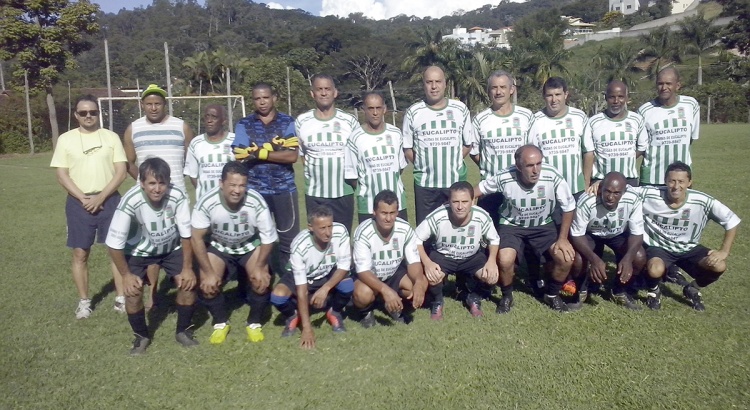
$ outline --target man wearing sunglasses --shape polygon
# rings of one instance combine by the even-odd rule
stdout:
[[[121,142],[118,135],[99,126],[99,110],[96,98],[90,95],[86,95],[77,99],[75,117],[80,126],[61,135],[56,146],[50,166],[56,168],[57,181],[68,193],[65,210],[67,222],[67,246],[72,249],[72,274],[80,299],[75,313],[77,319],[89,318],[93,308],[89,297],[88,282],[89,273],[88,260],[91,248],[95,240],[99,243],[104,243],[113,214],[120,199],[117,189],[126,177],[127,159]],[[116,291],[114,310],[125,313],[125,300],[122,289],[122,280],[114,265],[111,265]]]

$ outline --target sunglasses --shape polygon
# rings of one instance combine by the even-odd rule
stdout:
[[[81,110],[83,111],[78,111],[76,112],[78,116],[83,117],[91,116],[92,117],[96,117],[99,115],[99,111],[97,110]]]

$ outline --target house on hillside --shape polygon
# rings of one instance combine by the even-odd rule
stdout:
[[[609,5],[608,10],[611,12],[619,12],[625,15],[633,14],[639,10],[641,5],[641,0],[609,0]]]
[[[508,27],[495,30],[479,27],[465,28],[461,27],[457,27],[453,29],[451,34],[442,36],[443,41],[448,39],[457,40],[462,46],[471,47],[482,44],[486,46],[509,49],[509,34],[513,29]]]
[[[567,37],[571,37],[593,33],[593,29],[595,26],[595,24],[587,23],[583,22],[581,18],[568,16],[561,16],[561,19],[566,20],[568,24],[569,28],[562,33]]]

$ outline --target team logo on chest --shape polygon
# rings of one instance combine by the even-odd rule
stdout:
[[[475,234],[475,227],[474,225],[470,225],[468,228],[468,236],[474,236]]]
[[[337,121],[336,120],[333,124],[333,132],[336,133],[340,133],[341,131],[341,126],[339,122]]]
[[[385,140],[386,140],[386,144],[390,146],[393,145],[392,136],[390,135],[386,135]]]
[[[685,119],[685,112],[683,107],[679,107],[677,111],[679,120],[680,119]]]
[[[394,250],[398,250],[399,248],[399,243],[398,238],[393,238],[391,242],[393,251]]]
[[[631,132],[632,130],[632,126],[630,122],[626,122],[625,125],[626,132]]]
[[[174,216],[174,211],[171,205],[167,205],[165,208],[165,214],[167,218],[173,218]]]
[[[617,215],[619,220],[623,220],[625,216],[625,209],[623,208],[621,208],[617,210]]]
[[[573,127],[572,119],[570,118],[566,118],[565,121],[565,128],[568,129],[572,129]]]
[[[240,223],[244,224],[248,223],[248,215],[247,211],[241,211],[240,214],[240,218],[239,216]]]
[[[231,150],[231,146],[228,144],[224,144],[223,147],[224,154],[230,154]]]
[[[690,209],[684,209],[681,214],[680,220],[689,220],[690,218]]]
[[[451,121],[454,120],[453,111],[451,110],[447,110],[446,115],[447,119]]]
[[[545,186],[538,186],[537,189],[537,198],[544,198],[545,196]]]
[[[518,117],[514,117],[512,120],[512,127],[515,128],[520,128],[520,119]]]

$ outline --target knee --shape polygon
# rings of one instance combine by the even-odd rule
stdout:
[[[647,260],[645,252],[642,248],[636,254],[633,260],[633,269],[635,274],[639,274],[644,268],[646,266]]]
[[[129,314],[137,313],[139,311],[143,309],[143,305],[142,296],[140,290],[137,296],[126,296],[125,306],[126,308],[126,312]]]
[[[274,296],[284,298],[284,297],[288,299],[291,294],[290,290],[287,286],[282,284],[278,284],[273,290],[271,294],[272,301]]]
[[[357,307],[364,307],[372,303],[375,299],[375,295],[372,289],[371,289],[360,281],[357,281],[354,286],[353,299],[354,302]]]
[[[290,300],[290,296],[289,294],[285,295],[277,295],[276,293],[272,292],[270,296],[270,302],[275,306],[279,307],[284,305]]]
[[[498,257],[498,266],[501,273],[508,274],[513,274],[515,266],[515,258],[503,257]]]
[[[725,261],[720,261],[713,265],[713,266],[709,267],[709,270],[714,273],[718,275],[716,276],[723,274],[726,270],[727,266]]]
[[[260,295],[263,295],[269,292],[269,285],[264,285],[258,280],[251,279],[250,281],[250,285],[253,292]]]
[[[573,260],[566,260],[562,252],[558,252],[558,253],[553,255],[554,265],[556,269],[560,269],[571,270],[574,266],[576,259],[577,258],[573,258]]]
[[[74,248],[72,254],[72,259],[73,263],[78,264],[83,264],[87,263],[89,255],[89,251],[86,249],[78,248]]]
[[[176,304],[184,306],[190,306],[194,304],[196,300],[197,296],[196,291],[190,291],[178,290],[176,297]]]
[[[666,268],[664,262],[659,258],[653,258],[647,262],[647,270],[649,277],[654,278],[659,278],[663,276]]]

